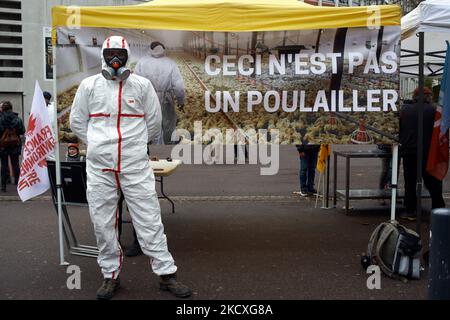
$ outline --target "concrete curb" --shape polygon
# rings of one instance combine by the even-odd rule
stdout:
[[[176,202],[191,201],[230,201],[259,201],[282,202],[299,202],[307,200],[315,200],[315,197],[310,197],[304,198],[296,196],[236,196],[230,195],[232,196],[173,196],[169,198]],[[0,201],[21,201],[19,196],[0,196]],[[39,196],[29,200],[33,201],[52,201],[52,196]]]
[[[229,196],[171,196],[170,199],[177,202],[190,201],[244,201],[258,201],[265,202],[263,201],[278,202],[299,202],[315,200],[315,196],[306,197],[296,196],[272,196],[268,195],[260,196],[256,195],[256,196],[251,195],[249,196],[239,196],[231,195]],[[21,201],[19,196],[0,196],[0,201]],[[52,201],[52,196],[39,196],[28,200],[31,201]],[[450,199],[450,193],[446,193],[442,195],[444,199]]]
[[[18,197],[20,196],[0,196],[0,201],[20,201],[21,203],[21,199]],[[48,201],[52,200],[52,197],[50,196],[40,196],[33,198],[27,201]]]

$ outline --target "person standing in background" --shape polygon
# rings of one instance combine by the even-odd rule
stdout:
[[[54,108],[55,108],[54,104],[51,101],[52,96],[49,92],[45,91],[44,90],[43,94],[46,104],[48,112],[49,118],[49,120],[52,126],[52,129],[55,135],[58,132],[57,121],[56,121],[54,112],[55,112]],[[47,155],[47,160],[54,161],[56,161],[55,150],[57,149],[55,148]]]
[[[8,165],[8,161],[11,161],[15,181],[14,181],[17,186],[20,175],[19,158],[22,148],[22,142],[21,137],[25,132],[25,128],[22,121],[18,115],[18,114],[12,111],[13,107],[10,101],[6,101],[2,103],[2,108],[3,112],[0,121],[0,147],[1,169],[1,191],[6,192]]]
[[[184,109],[185,91],[183,79],[177,65],[173,60],[166,56],[165,47],[162,43],[156,41],[151,43],[151,48],[150,55],[143,58],[137,63],[134,73],[150,80],[157,94],[160,103],[162,114],[162,132],[159,138],[153,141],[153,143],[162,144],[172,144],[176,142],[171,141],[171,137],[176,128],[177,120],[174,98],[175,97],[180,108]]]
[[[403,104],[400,115],[400,154],[403,162],[405,186],[405,206],[406,212],[401,214],[401,218],[412,220],[416,220],[416,210],[417,200],[416,196],[417,170],[417,131],[418,113],[420,106],[418,101],[419,91],[417,88],[414,92],[414,100],[412,104]],[[432,202],[432,209],[445,207],[445,203],[442,194],[442,182],[428,173],[425,169],[428,157],[434,123],[435,109],[432,104],[431,90],[425,86],[424,91],[423,118],[423,132],[422,141],[423,145],[422,162],[422,171],[423,181],[430,194]]]
[[[392,176],[392,145],[388,144],[379,144],[378,143],[377,148],[381,153],[386,154],[391,156],[387,157],[384,157],[380,160],[382,160],[382,168],[379,180],[379,189],[383,192],[389,189],[391,184]],[[385,199],[381,199],[381,203],[382,205],[386,205]]]
[[[6,178],[6,182],[7,184],[11,183],[10,170],[9,164],[8,162],[8,167],[6,173],[7,177]],[[0,122],[2,121],[3,113],[3,108],[2,106],[4,102],[2,102],[4,101],[0,102]]]
[[[296,145],[297,150],[299,154],[300,162],[299,178],[300,182],[300,192],[295,192],[295,193],[305,197],[309,195],[317,194],[317,190],[315,188],[315,175],[317,163],[318,155],[320,149],[320,145],[312,144],[302,144],[300,145]]]

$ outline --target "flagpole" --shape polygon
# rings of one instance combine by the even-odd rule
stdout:
[[[416,170],[417,175],[416,180],[416,218],[417,216],[416,225],[416,231],[420,236],[421,232],[422,210],[422,187],[423,179],[422,181],[423,163],[423,119],[424,97],[424,32],[419,32],[419,83],[418,112],[417,135],[417,166]]]
[[[390,220],[395,222],[396,216],[396,201],[397,195],[398,173],[398,152],[399,148],[397,143],[393,145],[392,158],[392,166],[391,164],[392,172],[392,177],[391,186],[392,190],[391,199],[391,216]]]
[[[315,208],[317,208],[317,205],[319,196],[321,183],[322,173],[319,172],[318,190],[316,195]]]
[[[323,186],[322,190],[323,194],[322,201],[322,208],[325,208],[325,186],[326,174],[325,176],[326,169],[328,165],[327,159],[325,159],[325,164],[324,173],[323,171],[324,178],[322,182]]]
[[[59,136],[57,107],[58,105],[57,93],[56,78],[56,43],[54,43],[52,51],[53,83],[54,110],[54,118],[57,125],[52,127],[55,131],[55,153],[56,175],[56,184],[57,200],[58,222],[59,239],[59,243],[60,265],[69,265],[65,260],[64,250],[63,229],[62,211],[61,178],[60,153],[59,148]]]

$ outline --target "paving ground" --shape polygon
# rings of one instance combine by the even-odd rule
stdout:
[[[166,192],[176,200],[176,213],[171,215],[168,203],[162,202],[163,219],[170,249],[178,265],[180,279],[194,289],[193,300],[242,299],[270,300],[287,299],[427,299],[427,270],[423,271],[421,280],[404,283],[382,277],[381,290],[368,290],[366,286],[367,277],[360,265],[360,254],[364,252],[371,232],[377,224],[389,218],[389,208],[374,200],[352,201],[353,210],[350,216],[345,215],[340,201],[337,209],[316,209],[314,199],[298,198],[292,195],[292,190],[298,190],[298,160],[294,146],[281,149],[281,167],[277,176],[259,176],[259,167],[238,165],[184,166],[166,180]],[[65,260],[80,267],[82,271],[81,290],[68,290],[66,286],[67,275],[65,267],[59,266],[57,221],[54,209],[47,195],[37,200],[22,203],[14,200],[17,196],[11,190],[1,198],[0,211],[2,222],[0,226],[0,299],[93,299],[101,280],[101,275],[95,259],[68,255]],[[123,286],[115,299],[173,299],[169,294],[158,291],[157,277],[151,273],[147,257],[141,256],[134,258],[125,258],[121,277]],[[354,161],[352,173],[352,187],[364,188],[377,186],[380,160]],[[87,210],[83,208],[71,208],[70,215],[80,243],[94,245],[95,241]],[[122,241],[126,246],[132,239],[130,224],[125,224]],[[423,240],[427,243],[428,224],[426,218],[422,231]],[[424,209],[430,208],[425,200]],[[342,182],[343,171],[338,175]]]

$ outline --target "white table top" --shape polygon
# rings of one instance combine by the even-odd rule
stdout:
[[[154,161],[150,160],[149,162],[154,172],[154,175],[158,177],[161,176],[166,177],[164,176],[169,176],[176,170],[178,166],[182,164],[182,160],[173,159],[172,161],[168,161],[165,159],[161,159],[157,161]]]

